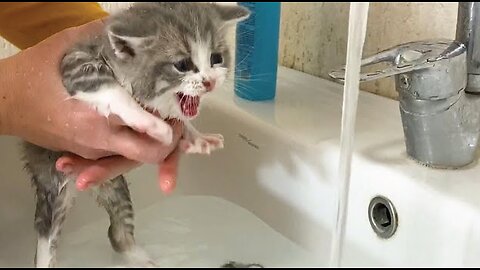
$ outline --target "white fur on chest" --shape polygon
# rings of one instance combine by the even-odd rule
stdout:
[[[107,117],[111,114],[117,115],[128,126],[140,132],[146,133],[152,137],[166,144],[170,144],[172,141],[172,130],[170,126],[160,119],[144,110],[132,97],[127,90],[119,85],[106,85],[94,92],[86,92],[78,91],[72,98],[85,102],[97,110],[102,115]]]

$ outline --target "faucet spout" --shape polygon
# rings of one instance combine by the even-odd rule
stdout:
[[[458,2],[458,10],[456,34],[456,40],[464,44],[467,49],[467,69],[468,75],[467,86],[465,90],[468,93],[480,93],[480,2]]]

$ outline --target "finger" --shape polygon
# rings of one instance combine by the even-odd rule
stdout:
[[[94,185],[98,185],[107,180],[112,179],[133,169],[139,166],[140,163],[118,156],[114,156],[95,161],[87,161],[88,164],[82,169],[77,178],[76,183],[76,187],[80,190],[84,190]]]
[[[75,154],[84,159],[93,160],[97,160],[101,158],[113,156],[118,155],[117,153],[109,151],[99,150],[85,149],[84,147],[78,146],[73,146],[71,152]]]
[[[147,135],[142,133],[138,133],[126,127],[120,129],[112,136],[108,140],[108,146],[110,150],[129,159],[151,164],[155,164],[163,160],[169,153],[171,147],[163,145]]]
[[[96,161],[82,158],[82,157],[74,155],[65,155],[58,159],[56,163],[56,169],[70,176],[77,176],[77,188],[81,190],[88,188],[88,186],[94,185],[113,178],[139,165],[137,162],[131,161],[119,156],[104,158]]]
[[[87,167],[94,163],[95,161],[90,159],[79,156],[72,154],[68,154],[59,158],[56,162],[56,169],[61,172],[62,172],[67,175],[72,176],[77,175]]]
[[[161,189],[165,194],[169,194],[175,189],[176,185],[178,169],[179,161],[181,150],[177,147],[165,160],[162,164],[159,164],[159,175],[158,173],[159,181],[159,185]]]
[[[178,141],[182,135],[182,127],[174,124],[173,129],[173,140],[171,145],[164,145],[145,134],[136,132],[126,127],[120,128],[114,136],[109,137],[108,150],[112,151],[129,159],[151,164],[157,164],[162,161],[171,153],[178,143]]]
[[[56,170],[62,172],[67,175],[75,174],[74,169],[79,167],[79,163],[81,162],[76,160],[78,159],[82,159],[71,155],[67,155],[69,156],[63,156],[59,158],[56,162]],[[75,168],[74,164],[78,165]]]

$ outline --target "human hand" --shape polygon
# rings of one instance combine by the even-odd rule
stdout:
[[[178,128],[174,133],[173,144],[166,146],[144,134],[140,134],[125,125],[115,117],[106,118],[99,115],[86,104],[70,99],[62,83],[58,68],[65,51],[80,40],[101,33],[103,24],[100,19],[91,23],[78,27],[67,29],[18,54],[0,61],[0,93],[2,97],[0,101],[0,134],[4,134],[17,136],[27,141],[52,150],[67,151],[78,155],[77,162],[90,165],[85,167],[87,178],[86,183],[98,182],[108,174],[113,175],[132,168],[142,163],[160,164],[175,148],[182,133]],[[90,168],[103,168],[104,172],[103,176],[91,172]],[[85,175],[76,169],[80,176]],[[98,163],[91,161],[99,159]],[[76,162],[69,165],[75,166]],[[83,163],[79,161],[81,156]]]
[[[74,155],[69,154],[64,156],[57,160],[56,166],[57,170],[61,171],[66,174],[76,176],[76,185],[77,189],[84,190],[92,186],[114,178],[131,170],[132,169],[141,165],[140,163],[120,156],[116,156],[108,157],[97,160],[90,160]],[[178,164],[179,162],[180,149],[177,147],[159,166],[158,180],[160,188],[166,195],[172,192],[176,186]],[[174,126],[174,131],[176,130],[176,126]]]

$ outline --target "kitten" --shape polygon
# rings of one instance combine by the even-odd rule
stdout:
[[[223,146],[222,135],[203,135],[189,122],[198,115],[200,101],[205,94],[218,88],[226,78],[231,58],[225,39],[227,28],[249,17],[249,11],[239,6],[204,3],[180,3],[136,3],[130,8],[109,17],[102,35],[72,48],[63,58],[60,69],[65,87],[72,98],[88,103],[103,115],[115,114],[130,126],[168,144],[172,142],[172,129],[160,119],[173,118],[184,122],[186,131],[184,137],[187,153],[208,153]],[[55,267],[57,244],[66,215],[73,201],[72,179],[55,170],[55,161],[65,153],[55,152],[24,142],[24,160],[36,191],[35,228],[38,236],[35,263],[37,267]],[[127,183],[122,175],[104,183],[97,188],[97,202],[106,209],[110,217],[108,236],[114,250],[124,254],[132,261],[145,266],[154,264],[135,244],[134,233],[133,210]]]

